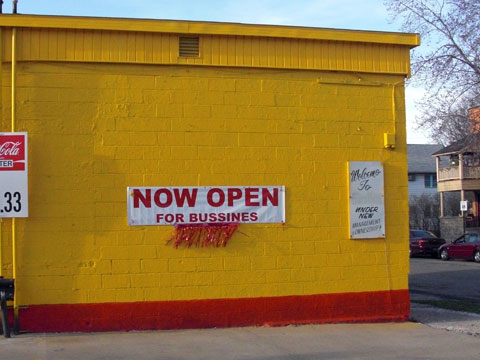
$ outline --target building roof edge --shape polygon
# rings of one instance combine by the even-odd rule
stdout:
[[[194,34],[268,37],[355,42],[390,44],[407,46],[411,48],[420,45],[420,38],[418,34],[372,31],[335,29],[276,25],[266,25],[235,23],[171,20],[140,19],[126,18],[86,17],[69,16],[0,14],[0,26],[7,27],[49,28],[70,29],[97,30],[175,33],[186,34]]]

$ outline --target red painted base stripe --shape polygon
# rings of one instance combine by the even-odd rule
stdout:
[[[410,309],[410,300],[408,290],[390,291],[279,297],[173,301],[122,303],[39,305],[32,305],[20,309],[19,318],[20,330],[31,332],[85,332],[199,328],[254,326],[278,326],[290,324],[355,322],[376,322],[407,321]]]

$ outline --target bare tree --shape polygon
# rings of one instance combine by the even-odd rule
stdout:
[[[413,195],[409,196],[409,218],[410,228],[428,230],[438,235],[440,232],[439,195],[437,194],[432,195],[428,194],[423,194],[419,196]]]
[[[426,96],[417,104],[421,114],[417,120],[417,124],[421,128],[430,130],[432,139],[445,145],[463,138],[470,131],[467,109],[480,104],[480,0],[385,0],[386,5],[393,19],[402,19],[402,31],[420,33],[423,45],[413,51],[412,64],[413,82],[426,87]]]

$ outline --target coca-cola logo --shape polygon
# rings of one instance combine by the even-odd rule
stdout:
[[[9,141],[0,145],[0,156],[18,156],[20,153],[20,148],[21,142],[17,142]]]
[[[11,134],[0,134],[0,171],[21,171],[25,170],[26,154],[25,150],[26,140],[23,135]]]

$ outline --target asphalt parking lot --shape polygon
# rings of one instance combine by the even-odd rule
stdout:
[[[410,267],[409,286],[411,294],[417,295],[421,294],[453,299],[478,301],[480,305],[480,264],[471,261],[463,260],[455,260],[443,261],[439,259],[426,258],[411,258]]]

